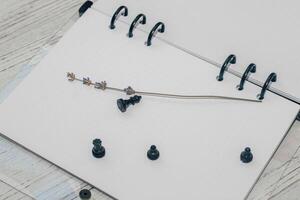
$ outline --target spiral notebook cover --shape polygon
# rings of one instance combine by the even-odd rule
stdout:
[[[297,105],[277,95],[268,92],[262,103],[221,100],[182,100],[143,96],[140,103],[130,107],[125,113],[119,111],[116,104],[116,99],[129,97],[118,92],[97,90],[77,82],[67,81],[66,72],[73,72],[79,77],[87,77],[95,81],[106,81],[110,87],[126,87],[130,85],[137,90],[156,91],[169,93],[192,94],[223,95],[254,99],[261,88],[247,83],[243,91],[236,90],[235,86],[239,82],[239,78],[227,73],[222,82],[216,80],[219,69],[212,67],[207,63],[196,58],[158,40],[154,40],[155,45],[148,47],[144,44],[147,34],[136,29],[134,38],[127,38],[128,25],[117,23],[114,30],[109,29],[110,18],[91,9],[84,14],[45,58],[0,106],[0,132],[11,139],[116,198],[126,200],[151,199],[243,199],[249,192],[288,130],[299,109]],[[106,150],[105,157],[98,159],[92,155],[92,140],[100,137]],[[247,147],[251,147],[254,160],[248,164],[240,162],[240,154]],[[156,145],[160,153],[159,159],[153,161],[146,158],[150,145]]]
[[[150,1],[142,0],[118,0],[110,1],[105,0],[97,2],[94,6],[95,9],[108,14],[112,14],[119,5],[126,5],[129,9],[130,16],[123,20],[128,23],[139,13],[144,13],[147,17],[147,24],[138,28],[149,31],[156,22],[161,21],[166,24],[166,30],[164,34],[158,34],[157,36],[176,46],[200,57],[219,67],[230,53],[237,55],[237,64],[230,67],[229,71],[238,76],[242,76],[247,66],[251,63],[257,64],[257,72],[249,77],[250,81],[262,86],[268,75],[272,72],[276,72],[278,76],[278,81],[271,86],[271,90],[296,102],[300,103],[300,59],[299,54],[300,44],[299,39],[300,29],[299,12],[300,2],[295,0],[281,1],[267,0],[263,1],[259,0],[249,1],[229,0],[225,1],[215,0],[192,0],[187,2],[179,0]]]

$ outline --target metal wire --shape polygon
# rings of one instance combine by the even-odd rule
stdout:
[[[74,73],[68,73],[67,76],[69,81],[77,81],[81,82],[86,85],[91,86],[93,86],[98,89],[105,90],[111,90],[121,92],[126,94],[129,95],[137,94],[147,96],[152,96],[164,98],[185,99],[206,99],[227,100],[241,101],[254,102],[262,102],[261,100],[255,99],[242,98],[226,96],[208,95],[184,95],[176,94],[160,93],[156,92],[136,91],[134,90],[130,87],[123,89],[113,87],[109,87],[107,86],[105,81],[99,82],[92,82],[89,78],[85,78],[81,79],[76,78]]]
[[[263,101],[255,99],[239,98],[226,96],[208,95],[182,95],[174,94],[158,93],[146,92],[142,92],[136,91],[136,94],[144,95],[148,96],[152,96],[168,98],[183,99],[216,99],[229,100],[244,101],[257,102],[261,102]]]

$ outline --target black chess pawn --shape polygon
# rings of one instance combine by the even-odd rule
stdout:
[[[86,189],[84,189],[80,191],[79,194],[80,199],[85,200],[87,200],[91,198],[91,194],[90,190]]]
[[[252,161],[253,159],[253,154],[251,153],[251,149],[248,147],[246,147],[242,153],[240,155],[240,160],[244,163],[248,163]]]
[[[105,156],[105,149],[102,145],[102,141],[99,139],[94,139],[93,142],[94,148],[93,146],[92,152],[94,157],[99,158],[101,158]]]
[[[142,97],[137,95],[134,96],[129,98],[128,100],[120,99],[117,100],[117,105],[119,109],[121,112],[125,112],[130,105],[136,105],[134,104],[139,103]]]
[[[156,160],[158,159],[160,154],[155,145],[151,145],[150,149],[147,151],[147,157],[151,160]]]

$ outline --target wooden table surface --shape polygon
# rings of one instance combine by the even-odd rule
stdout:
[[[36,64],[43,53],[49,49],[60,39],[63,34],[76,20],[76,14],[79,7],[85,0],[7,0],[1,2],[0,7],[0,93],[8,88],[12,81],[16,81],[23,70],[28,66]],[[28,199],[79,199],[78,194],[81,189],[86,188],[92,191],[92,199],[97,199],[101,200],[112,199],[83,181],[71,175],[54,165],[15,144],[4,137],[0,135],[0,199],[12,200],[19,199],[27,200]],[[248,199],[255,200],[269,199],[276,200],[300,200],[300,121],[295,121],[289,132],[256,184],[251,193]]]

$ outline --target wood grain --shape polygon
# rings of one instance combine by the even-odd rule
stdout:
[[[28,64],[31,59],[35,56],[40,53],[43,48],[50,49],[61,37],[66,30],[73,24],[77,10],[84,0],[7,0],[0,3],[0,90],[4,88],[12,79],[13,81],[24,65]],[[0,137],[0,199],[7,199],[11,200],[18,199],[79,199],[78,194],[81,189],[86,188],[92,191],[92,199],[112,199],[100,191],[35,155],[3,137]],[[269,199],[280,200],[293,200],[300,199],[300,123],[296,121],[291,129],[253,189],[248,199],[255,200]],[[33,66],[39,59],[30,62]]]
[[[79,7],[84,1],[80,0],[9,0],[1,2],[0,7],[0,89],[5,87],[10,81],[14,79],[24,65],[28,64],[31,59],[46,46],[55,44],[72,23],[72,20],[76,14]],[[93,199],[110,199],[105,195],[91,186],[67,173],[46,161],[31,153],[2,137],[0,139],[0,199],[79,199],[78,194],[81,189],[86,188],[92,191],[92,195]]]

